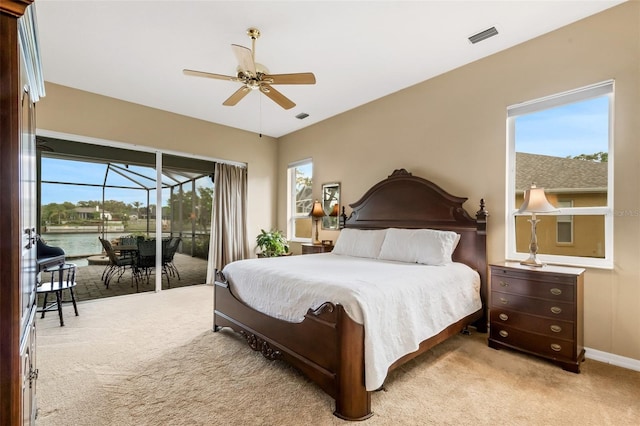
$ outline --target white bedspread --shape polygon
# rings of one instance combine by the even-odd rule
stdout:
[[[438,333],[448,326],[481,308],[479,274],[460,262],[437,266],[385,261],[324,253],[306,255],[243,260],[228,264],[223,271],[235,295],[252,308],[276,318],[292,322],[302,322],[308,309],[315,309],[326,301],[343,305],[347,314],[358,323],[365,325],[365,382],[367,390],[375,390],[383,384],[389,367],[399,358],[418,349],[420,342]]]

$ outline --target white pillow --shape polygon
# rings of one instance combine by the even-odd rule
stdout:
[[[345,228],[341,232],[331,253],[337,254],[369,258],[378,258],[382,244],[385,238],[386,229],[378,230],[365,230]]]
[[[431,265],[442,265],[452,262],[451,257],[459,237],[457,233],[450,231],[443,231],[428,229],[404,229],[390,228],[388,230],[380,252],[379,259]]]

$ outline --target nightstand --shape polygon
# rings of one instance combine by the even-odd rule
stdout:
[[[510,348],[545,358],[559,365],[564,369],[576,373],[580,373],[580,362],[584,361],[583,330],[583,293],[584,269],[546,265],[539,268],[524,266],[516,262],[505,262],[490,265],[491,276],[490,283],[490,336],[487,344],[494,349]]]
[[[332,251],[334,247],[333,245],[323,244],[319,244],[303,243],[302,245],[301,243],[302,250],[302,254],[306,254],[323,253],[330,252]]]

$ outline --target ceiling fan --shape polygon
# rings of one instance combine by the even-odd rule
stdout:
[[[316,80],[312,72],[285,74],[270,74],[267,68],[263,65],[255,62],[255,42],[260,36],[260,31],[256,28],[248,28],[247,35],[252,39],[252,50],[243,46],[232,44],[232,49],[239,63],[236,76],[230,76],[186,69],[182,72],[187,75],[239,82],[243,85],[227,99],[222,104],[226,106],[234,106],[252,90],[259,90],[283,108],[288,110],[295,106],[296,104],[274,88],[271,85],[284,84],[315,84]]]

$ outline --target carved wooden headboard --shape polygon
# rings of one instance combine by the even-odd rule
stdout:
[[[353,210],[348,218],[343,211],[342,227],[363,229],[400,228],[425,228],[456,231],[462,237],[453,255],[453,261],[465,263],[479,272],[482,282],[481,298],[485,307],[487,299],[487,271],[486,226],[488,214],[484,207],[484,200],[480,200],[480,207],[473,219],[462,206],[468,198],[453,196],[432,182],[413,175],[404,169],[398,169],[385,179],[374,185],[357,201],[349,205]]]

